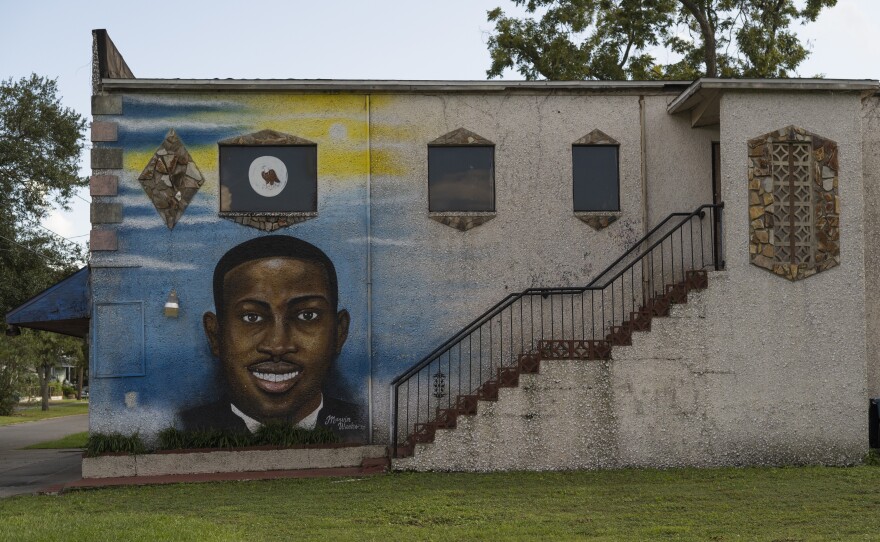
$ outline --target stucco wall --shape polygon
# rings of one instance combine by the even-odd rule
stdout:
[[[669,96],[645,96],[645,125],[648,227],[652,227],[673,212],[689,212],[704,204],[712,204],[712,175],[711,142],[720,140],[718,126],[692,128],[689,112],[672,116],[667,113],[667,105],[674,98]]]
[[[867,345],[867,381],[869,398],[880,397],[880,274],[878,270],[880,266],[880,96],[874,96],[863,101],[862,131],[863,137],[863,172],[865,196],[865,258]]]
[[[210,95],[195,93],[130,93],[122,96],[122,115],[95,115],[98,121],[118,124],[118,140],[94,144],[96,148],[122,148],[122,168],[92,170],[95,175],[118,175],[120,188],[117,196],[95,196],[96,203],[121,203],[122,223],[96,224],[96,230],[117,232],[117,251],[95,251],[92,258],[93,340],[105,333],[92,353],[92,431],[152,434],[179,421],[179,411],[215,400],[222,392],[217,360],[210,353],[202,326],[202,314],[214,309],[210,276],[218,259],[233,246],[266,233],[219,218],[218,141],[268,128],[308,139],[318,144],[318,217],[273,233],[299,237],[323,249],[335,264],[340,286],[340,306],[351,313],[351,330],[337,364],[335,388],[349,400],[372,410],[373,436],[379,443],[387,438],[389,381],[508,293],[532,286],[584,285],[643,233],[639,103],[637,95],[415,94],[392,95],[259,93]],[[461,126],[495,142],[496,218],[465,233],[429,219],[427,205],[427,143]],[[598,232],[577,218],[572,211],[571,144],[597,128],[620,143],[621,219]],[[170,129],[174,129],[206,179],[172,231],[167,228],[137,179]],[[164,318],[161,308],[173,288],[181,299],[179,318]],[[108,342],[107,333],[121,338]]]
[[[689,294],[688,304],[672,306],[670,317],[654,319],[651,331],[634,333],[632,346],[614,348],[611,361],[541,360],[540,373],[520,375],[519,387],[500,389],[498,402],[479,401],[476,415],[457,417],[457,428],[438,430],[433,444],[417,444],[415,456],[393,461],[396,469],[472,471],[584,469],[647,467],[651,468],[805,464],[852,464],[861,460],[866,450],[865,428],[853,420],[854,401],[847,397],[852,380],[826,378],[821,361],[801,360],[799,373],[787,375],[791,393],[783,390],[765,358],[738,356],[728,342],[732,296],[738,286],[731,272],[709,274],[709,289]]]
[[[530,287],[584,285],[642,234],[642,210],[639,105],[637,96],[408,95],[371,97],[372,212],[373,220],[373,345],[374,365],[373,400],[374,438],[388,438],[388,382],[508,294]],[[495,143],[496,218],[465,233],[428,219],[427,142],[462,126]],[[620,142],[621,219],[598,232],[574,216],[572,204],[571,143],[597,128]]]
[[[862,155],[859,96],[855,94],[767,94],[729,92],[722,97],[721,110],[722,197],[726,204],[724,215],[724,250],[729,280],[727,304],[728,325],[719,338],[724,370],[733,371],[737,385],[719,387],[730,416],[739,418],[743,434],[777,435],[776,446],[793,445],[785,438],[788,428],[801,428],[809,434],[817,424],[834,430],[827,435],[853,456],[867,447],[866,422],[866,370],[864,233]],[[751,138],[794,124],[839,144],[840,265],[803,280],[790,282],[749,263],[748,154],[746,142]],[[804,448],[819,442],[819,435],[813,431],[813,436],[795,440],[793,444]]]

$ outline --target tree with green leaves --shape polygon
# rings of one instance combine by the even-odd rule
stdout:
[[[701,77],[734,77],[767,78],[787,77],[808,57],[809,52],[793,30],[793,25],[814,22],[822,10],[835,6],[838,0],[513,0],[516,5],[525,7],[528,16],[521,19],[507,16],[499,7],[488,13],[488,20],[495,24],[495,32],[487,39],[492,63],[486,75],[499,78],[506,69],[514,68],[527,79],[572,80],[592,79],[607,80],[633,79],[638,80],[666,79],[689,80]],[[663,65],[651,53],[651,48],[662,47],[681,58],[676,62]]]
[[[79,158],[84,146],[85,121],[79,114],[61,104],[56,81],[35,75],[16,80],[10,79],[0,82],[0,318],[13,308],[76,270],[86,257],[79,245],[66,240],[40,225],[54,205],[67,208],[75,190],[87,184],[87,179],[79,176]],[[0,409],[21,391],[19,387],[27,374],[32,374],[36,364],[41,364],[45,375],[45,363],[56,363],[58,340],[47,333],[25,333],[18,337],[0,337]]]

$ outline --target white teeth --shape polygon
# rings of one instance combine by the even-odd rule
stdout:
[[[255,371],[253,371],[253,375],[258,379],[270,382],[283,382],[291,380],[299,375],[299,371],[292,372],[280,374],[266,373]]]

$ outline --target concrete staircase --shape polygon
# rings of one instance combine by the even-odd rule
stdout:
[[[459,396],[453,409],[438,409],[436,418],[427,424],[420,424],[392,463],[393,469],[467,471],[589,469],[643,466],[712,465],[712,454],[694,443],[702,442],[703,423],[693,392],[693,373],[702,370],[686,360],[697,356],[704,331],[708,305],[703,291],[710,282],[724,278],[724,272],[691,271],[684,282],[672,285],[634,313],[620,326],[615,326],[603,341],[540,341],[536,352],[521,353],[517,365],[498,369],[497,377],[487,382],[473,395]],[[659,420],[668,427],[646,426]]]

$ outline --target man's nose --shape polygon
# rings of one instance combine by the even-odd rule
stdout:
[[[263,337],[257,350],[275,357],[280,357],[288,353],[292,353],[297,351],[296,336],[292,326],[283,319],[277,319]]]

